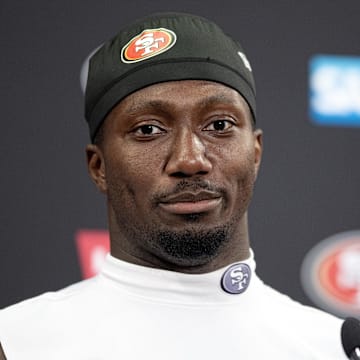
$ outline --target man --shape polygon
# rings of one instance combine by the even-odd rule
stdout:
[[[54,293],[48,293],[3,310],[0,314],[0,340],[8,359],[210,359],[345,359],[340,342],[340,320],[320,311],[300,305],[262,283],[255,273],[255,262],[249,244],[247,211],[260,164],[262,151],[262,131],[256,128],[255,88],[250,65],[240,45],[226,35],[214,24],[205,19],[191,15],[171,13],[153,15],[129,26],[100,48],[90,59],[85,105],[92,143],[86,149],[90,176],[107,200],[111,251],[100,274],[96,277]]]

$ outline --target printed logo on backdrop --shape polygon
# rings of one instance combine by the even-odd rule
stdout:
[[[94,276],[100,271],[105,259],[106,255],[110,249],[109,233],[105,230],[80,230],[75,234],[75,239],[81,271],[83,279],[86,279]]]
[[[314,57],[310,60],[309,69],[309,109],[311,120],[318,125],[333,126],[360,126],[360,57],[351,56],[319,55]]]
[[[122,48],[121,53],[121,60],[125,63],[132,63],[141,61],[146,59],[160,54],[170,49],[175,43],[177,38],[175,33],[173,31],[163,28],[157,29],[149,29],[145,30],[138,35],[133,38]]]
[[[351,316],[359,316],[360,312],[360,231],[351,231],[338,234],[324,240],[315,246],[306,256],[302,264],[301,275],[303,287],[310,299],[317,305],[334,314],[342,317]]]

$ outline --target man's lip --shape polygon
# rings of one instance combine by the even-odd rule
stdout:
[[[166,196],[165,198],[161,199],[160,203],[165,203],[165,204],[169,203],[186,202],[195,202],[205,200],[209,200],[219,198],[222,196],[219,193],[211,191],[207,191],[203,190],[202,191],[196,192],[192,192],[188,191],[175,194]]]
[[[220,194],[214,192],[204,191],[195,193],[191,192],[184,192],[177,194],[171,195],[162,200],[159,205],[166,211],[170,213],[177,214],[190,214],[197,213],[208,212],[217,208],[220,204],[222,199]]]

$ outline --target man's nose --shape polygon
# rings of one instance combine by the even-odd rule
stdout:
[[[175,138],[171,148],[168,160],[165,167],[165,171],[169,176],[188,177],[196,175],[204,175],[211,171],[212,165],[208,158],[206,156],[205,146],[197,134],[189,130],[184,130]]]

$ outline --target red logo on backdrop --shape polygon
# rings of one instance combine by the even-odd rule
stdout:
[[[175,44],[176,40],[176,35],[173,31],[163,28],[159,28],[157,29],[149,29],[145,30],[138,35],[133,38],[122,48],[121,55],[121,60],[125,63],[131,63],[141,61],[146,59],[160,54],[168,50]]]
[[[106,254],[109,252],[110,247],[109,236],[108,231],[102,230],[79,230],[76,234],[76,244],[83,278],[86,279],[95,276],[100,270],[105,259]]]
[[[340,233],[323,241],[317,245],[309,252],[304,260],[302,267],[302,281],[304,289],[309,296],[316,304],[337,315],[342,316],[358,316],[360,312],[360,231]]]

